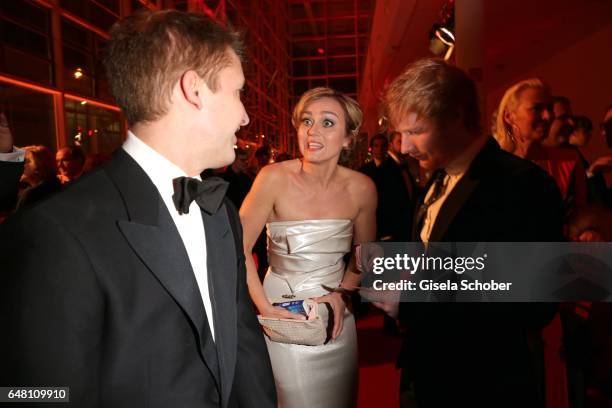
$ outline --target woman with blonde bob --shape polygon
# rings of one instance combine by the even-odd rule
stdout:
[[[274,373],[280,407],[347,407],[355,405],[357,386],[357,353],[355,320],[345,303],[348,294],[358,286],[360,278],[355,266],[354,253],[345,269],[343,258],[355,244],[373,240],[375,236],[376,189],[368,177],[337,164],[341,155],[358,133],[362,120],[362,111],[354,100],[333,89],[320,87],[312,89],[303,94],[293,112],[292,122],[296,130],[301,158],[268,165],[261,170],[242,206],[240,212],[244,233],[244,244],[249,292],[261,316],[295,319],[305,318],[272,304],[290,299],[309,299],[330,305],[329,318],[333,323],[328,343],[317,346],[281,343],[266,339]],[[259,279],[251,251],[263,227],[267,225],[269,269],[262,285]],[[327,307],[318,307],[323,313]]]
[[[561,147],[543,147],[540,142],[548,136],[554,115],[552,109],[552,99],[550,88],[538,78],[531,78],[519,82],[511,86],[505,93],[497,110],[496,125],[493,133],[498,142],[503,149],[520,157],[532,160],[550,174],[556,182],[561,192],[567,214],[574,208],[586,204],[587,196],[586,173],[579,156],[575,150]]]
[[[533,145],[537,144],[547,136],[553,116],[550,105],[552,101],[549,87],[537,78],[531,78],[517,83],[510,87],[505,93],[497,110],[496,123],[494,130],[494,136],[503,149],[525,159]]]

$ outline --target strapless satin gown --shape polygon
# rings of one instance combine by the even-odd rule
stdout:
[[[271,302],[283,301],[282,295],[295,295],[298,299],[321,296],[328,293],[321,285],[336,287],[341,283],[345,268],[343,256],[351,250],[353,227],[352,220],[317,220],[289,221],[272,222],[267,224],[269,268],[263,284],[265,293]],[[304,346],[273,342],[265,337],[272,364],[280,407],[285,408],[333,408],[352,407],[356,405],[357,386],[358,378],[356,330],[354,316],[346,309],[344,316],[344,326],[341,334],[336,340],[320,346]]]

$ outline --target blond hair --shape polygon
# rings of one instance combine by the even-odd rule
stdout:
[[[314,101],[324,98],[331,98],[337,101],[341,106],[345,114],[345,124],[348,136],[352,139],[358,135],[363,119],[363,114],[359,105],[355,100],[340,92],[327,87],[317,87],[307,91],[302,95],[294,108],[291,121],[296,131],[299,127],[300,123],[300,116],[307,106]]]
[[[519,105],[522,92],[528,89],[543,89],[549,92],[549,88],[544,82],[538,78],[530,78],[517,83],[508,88],[504,94],[496,111],[495,125],[492,131],[494,137],[498,142],[502,149],[509,152],[514,152],[517,148],[512,131],[512,127],[505,121],[504,117],[506,112],[514,112]]]
[[[384,94],[382,107],[387,119],[394,123],[398,123],[411,112],[416,113],[419,118],[425,118],[443,127],[446,122],[461,117],[466,128],[473,131],[480,131],[480,114],[478,97],[475,84],[472,80],[464,71],[441,60],[427,58],[419,60],[409,65],[406,70],[393,80]]]

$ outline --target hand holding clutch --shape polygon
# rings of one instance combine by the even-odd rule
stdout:
[[[325,308],[324,303],[319,304],[310,299],[305,300],[310,307],[308,319],[302,320],[263,316],[259,315],[258,319],[268,337],[272,341],[283,343],[313,346],[325,344],[328,339],[327,328],[327,313],[319,313],[319,307]]]

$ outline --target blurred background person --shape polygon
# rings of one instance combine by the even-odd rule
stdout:
[[[60,190],[62,186],[56,175],[56,169],[53,152],[45,146],[40,145],[24,146],[25,154],[25,160],[24,171],[20,180],[21,188],[16,208],[19,209],[32,204]]]
[[[592,136],[592,132],[593,128],[592,121],[588,117],[579,115],[574,117],[574,129],[573,133],[569,136],[569,144],[578,147],[582,147],[586,146],[589,142]]]
[[[361,171],[373,179],[376,169],[380,168],[382,164],[387,157],[388,147],[388,141],[386,135],[383,133],[378,133],[372,137],[369,143],[370,150],[371,160],[362,167]]]
[[[591,139],[593,127],[592,122],[587,116],[575,116],[573,121],[574,125],[573,132],[570,136],[569,141],[569,145],[576,150],[582,162],[584,169],[590,169],[590,164],[582,152],[581,148],[585,148]],[[587,180],[588,198],[588,203],[597,203],[601,204],[605,203],[606,183],[603,173],[599,172],[590,172],[587,170],[586,173]]]
[[[234,149],[235,151],[235,160],[224,172],[220,174],[222,178],[229,182],[229,186],[226,195],[239,210],[240,207],[244,199],[248,193],[252,185],[253,181],[247,173],[249,158],[249,152],[242,148],[238,147]]]
[[[266,144],[263,144],[256,150],[252,158],[250,163],[249,170],[250,176],[254,179],[261,169],[265,166],[269,164],[272,157],[272,152],[270,146]]]
[[[548,87],[540,79],[534,78],[516,83],[507,90],[502,98],[497,111],[496,125],[493,133],[501,148],[522,158],[528,157],[533,147],[538,145],[547,137],[552,119],[551,99]]]
[[[552,99],[552,107],[553,115],[549,132],[546,138],[542,140],[542,145],[548,147],[564,147],[569,144],[569,140],[574,131],[575,123],[570,101],[569,98],[562,96],[554,96]]]
[[[586,174],[580,155],[573,149],[560,147],[561,141],[555,146],[543,146],[544,140],[551,140],[550,133],[554,132],[553,140],[562,141],[561,135],[567,135],[567,141],[573,130],[573,121],[566,118],[556,119],[553,110],[553,101],[549,87],[536,77],[518,82],[507,89],[501,100],[498,110],[494,135],[503,149],[519,157],[528,159],[533,161],[549,173],[557,183],[562,195],[566,214],[574,208],[587,204],[587,189]],[[563,115],[569,114],[562,109],[569,109],[564,99],[554,104],[557,112]]]
[[[606,175],[612,174],[612,153],[608,154],[598,158],[591,163],[587,170],[587,175],[590,177],[596,177],[603,178],[605,183]],[[601,130],[601,135],[606,144],[610,148],[612,148],[612,104],[606,110],[602,122],[600,126]],[[612,186],[609,187],[606,185],[601,203],[608,208],[612,208]]]
[[[415,196],[418,194],[418,190],[426,184],[429,178],[429,175],[427,171],[421,168],[417,160],[408,155],[401,153],[401,134],[397,132],[391,132],[389,136],[388,156],[404,171],[408,173],[405,176],[406,180],[405,180],[407,187],[411,193],[411,196]]]
[[[378,205],[376,209],[376,240],[383,241],[394,241],[399,242],[410,241],[410,236],[412,229],[412,216],[414,205],[416,187],[407,168],[401,163],[399,154],[391,153],[389,139],[385,133],[376,133],[369,142],[372,160],[361,167],[360,171],[368,176],[375,184],[378,196]],[[393,334],[398,334],[398,329],[395,320],[388,316],[384,316],[384,327],[387,332]],[[400,136],[391,139],[396,141],[400,138],[399,146],[401,150],[401,134],[394,133]],[[366,309],[357,307],[357,313],[364,313]],[[360,305],[357,300],[355,304]]]
[[[67,146],[58,150],[55,158],[57,166],[58,178],[61,184],[65,184],[77,180],[82,175],[85,162],[85,155],[82,149],[77,146]]]
[[[363,166],[360,171],[372,179],[376,187],[378,195],[378,206],[376,211],[377,227],[377,240],[386,241],[409,241],[412,228],[412,214],[415,188],[408,172],[403,169],[388,153],[388,139],[385,133],[377,133],[370,141],[372,160]]]

